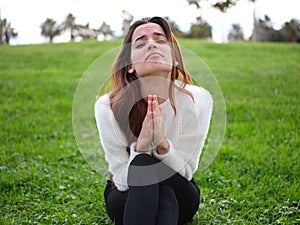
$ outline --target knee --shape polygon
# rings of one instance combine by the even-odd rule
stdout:
[[[155,165],[158,161],[154,158],[151,156],[147,154],[138,154],[131,162],[128,171],[128,176],[127,181],[129,186],[146,186],[156,184],[158,183],[158,179],[156,167]]]
[[[155,159],[155,158],[148,154],[139,154],[131,161],[130,165],[135,166],[144,166],[156,164],[159,161]]]
[[[160,206],[161,207],[166,208],[164,209],[172,210],[174,213],[179,211],[179,205],[175,194],[172,188],[171,188],[167,186],[160,186],[159,192]]]

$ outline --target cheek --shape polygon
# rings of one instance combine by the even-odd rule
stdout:
[[[131,60],[132,64],[136,64],[134,63],[141,61],[142,57],[142,52],[137,50],[132,50],[131,53]]]
[[[167,61],[170,63],[172,63],[173,59],[172,61],[172,53],[170,48],[168,47],[164,49],[164,54],[166,58],[166,62]]]

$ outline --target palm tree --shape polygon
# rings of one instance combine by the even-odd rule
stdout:
[[[0,17],[0,43],[1,45],[7,43],[5,44],[9,44],[10,43],[10,39],[16,37],[18,34],[14,27],[13,29],[11,26],[11,23],[8,23],[6,19],[3,19],[3,21]]]
[[[48,18],[41,24],[41,30],[42,28],[41,34],[46,37],[49,37],[49,42],[52,43],[55,36],[57,36],[61,34],[62,30],[63,30],[61,26],[57,25],[57,22],[52,19]]]
[[[75,16],[73,14],[69,13],[66,17],[63,23],[62,24],[62,28],[65,30],[70,29],[70,40],[73,41],[74,41],[75,38],[74,31],[76,29]]]

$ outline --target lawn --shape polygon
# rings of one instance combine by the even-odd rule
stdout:
[[[300,45],[269,43],[244,43],[218,44],[192,40],[180,40],[181,45],[191,50],[204,60],[216,76],[222,89],[226,103],[227,119],[226,131],[223,144],[216,158],[207,170],[195,174],[195,179],[201,190],[201,206],[192,224],[300,224],[300,139],[299,135],[300,115]],[[0,161],[0,224],[111,224],[105,212],[102,192],[107,178],[92,169],[83,157],[74,138],[72,122],[72,104],[77,85],[85,71],[97,58],[113,48],[119,46],[121,42],[117,40],[106,42],[89,41],[77,43],[13,46],[0,46],[0,102],[1,106]]]

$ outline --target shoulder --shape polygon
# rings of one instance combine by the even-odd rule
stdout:
[[[213,103],[213,99],[211,93],[206,89],[202,87],[190,84],[185,84],[187,85],[183,88],[187,91],[192,95],[194,103],[198,105],[200,104],[201,105],[205,104],[206,105],[212,105]],[[177,81],[176,84],[177,86],[181,86],[182,83],[179,81]],[[190,96],[188,94],[184,93],[186,96]]]
[[[202,87],[194,85],[188,84],[187,84],[185,88],[188,91],[192,94],[196,103],[200,100],[202,102],[204,101],[209,104],[212,104],[213,100],[211,93],[206,89]]]
[[[110,101],[109,94],[105,94],[105,95],[99,97],[96,101],[94,107],[95,112],[96,116],[96,117],[108,115],[112,113],[111,107],[110,105]]]
[[[209,91],[204,88],[203,87],[191,84],[187,84],[185,87],[185,89],[193,94],[199,95],[203,95],[210,94]]]
[[[96,102],[95,103],[95,109],[101,108],[104,107],[110,107],[110,101],[109,94],[104,94],[106,95],[103,95],[97,98]]]

